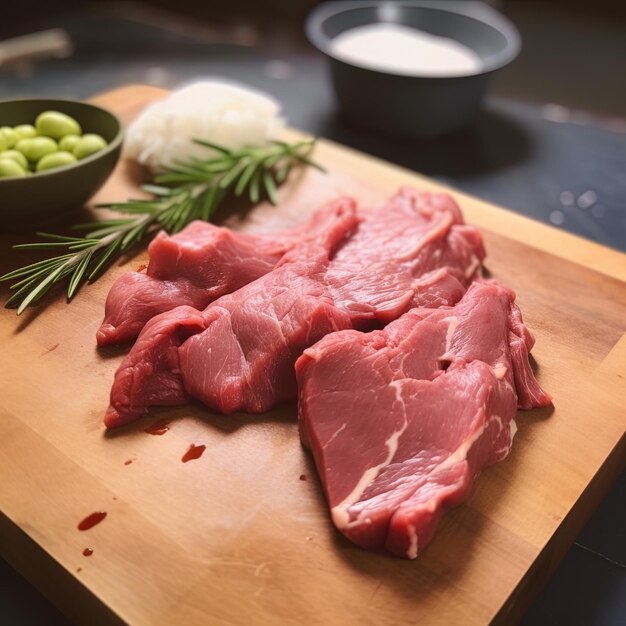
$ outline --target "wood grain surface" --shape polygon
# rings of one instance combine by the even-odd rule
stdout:
[[[122,430],[106,434],[101,422],[113,374],[126,349],[96,349],[95,332],[101,320],[105,295],[115,278],[146,260],[143,253],[117,266],[68,305],[60,296],[18,318],[8,309],[0,313],[0,360],[2,372],[0,407],[0,552],[77,623],[150,625],[193,624],[481,625],[514,623],[525,610],[626,461],[626,256],[464,195],[453,192],[468,220],[484,230],[490,274],[515,288],[526,322],[538,338],[533,354],[540,383],[555,397],[554,408],[518,414],[519,429],[510,457],[483,472],[468,503],[447,514],[432,545],[414,562],[363,552],[334,532],[312,463],[299,444],[293,404],[261,416],[217,416],[198,405],[160,410]],[[320,140],[315,157],[328,168],[328,174],[309,171],[290,180],[278,209],[263,205],[243,217],[228,217],[232,227],[261,230],[299,222],[326,198],[349,192],[365,203],[390,194],[400,185],[441,190],[438,183],[337,145]],[[128,121],[146,104],[165,94],[151,87],[127,87],[93,99]],[[95,201],[123,199],[136,192],[141,173],[123,161]],[[29,235],[1,235],[0,272],[25,263],[29,255],[10,250],[8,244],[33,238]],[[77,523],[93,511],[107,511],[105,520],[87,532],[77,531]],[[183,464],[180,459],[191,442],[208,446],[201,459]],[[143,430],[157,419],[171,420],[167,434],[154,437]],[[91,557],[81,555],[86,547],[94,549]]]

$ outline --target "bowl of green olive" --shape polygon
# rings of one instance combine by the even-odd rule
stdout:
[[[46,99],[0,101],[0,221],[9,228],[27,225],[35,226],[50,222],[72,210],[80,209],[98,190],[110,176],[120,156],[123,135],[122,126],[117,117],[106,110],[84,102]]]

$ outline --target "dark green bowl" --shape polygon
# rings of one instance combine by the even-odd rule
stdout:
[[[36,173],[31,176],[0,178],[0,222],[2,230],[10,230],[27,226],[38,227],[83,206],[100,188],[111,174],[120,156],[123,134],[121,123],[116,116],[106,110],[83,102],[51,99],[25,99],[21,100],[0,101],[0,126],[15,126],[21,124],[32,124],[40,113],[47,110],[54,110],[66,113],[78,121],[85,133],[95,133],[101,135],[108,143],[106,148],[73,164]]]

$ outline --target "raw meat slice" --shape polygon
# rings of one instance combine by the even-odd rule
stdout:
[[[445,290],[433,289],[430,281],[441,278],[430,273],[434,270],[444,268],[465,287],[480,272],[485,253],[480,232],[473,227],[464,225],[461,212],[452,198],[448,194],[418,192],[409,188],[403,188],[381,208],[359,211],[363,219],[357,232],[336,254],[325,278],[337,306],[350,312],[355,320],[376,320],[386,323],[396,318],[411,307],[418,305],[436,306],[456,303],[463,292],[449,293]]]
[[[441,194],[418,194],[404,189],[381,208],[363,213],[364,219],[355,235],[335,246],[326,246],[322,256],[314,252],[318,243],[294,247],[272,272],[232,294],[220,298],[204,311],[205,329],[179,344],[179,374],[186,391],[219,412],[230,413],[236,411],[263,412],[280,402],[296,397],[297,390],[293,364],[302,351],[326,334],[340,328],[372,328],[374,324],[389,321],[416,304],[452,305],[464,294],[464,288],[480,270],[484,252],[480,233],[460,223],[460,212],[452,200]],[[145,406],[141,409],[142,387],[152,389],[153,385],[143,376],[119,375],[114,382],[106,424],[112,426],[129,421],[151,404],[160,404],[153,394],[146,394]],[[158,361],[162,367],[169,367],[169,361],[160,360],[159,349],[165,339],[156,332],[152,339],[142,334],[143,343],[154,342],[150,352],[133,350],[120,369],[133,368],[147,358]],[[135,398],[132,412],[126,404],[126,397]],[[343,284],[354,280],[354,287]]]
[[[235,374],[238,367],[248,368],[246,359],[257,359],[259,386],[266,379],[277,385],[275,392],[281,395],[280,378],[285,368],[264,362],[262,351],[254,351],[254,342],[274,342],[274,354],[287,357],[291,365],[304,348],[323,336],[323,332],[349,327],[349,316],[333,309],[317,279],[323,276],[331,254],[343,239],[351,234],[358,224],[355,204],[350,198],[342,198],[317,214],[310,231],[286,254],[273,272],[237,291],[238,296],[225,295],[201,313],[190,307],[179,307],[155,317],[146,325],[133,348],[116,373],[111,395],[111,404],[105,416],[105,424],[110,427],[123,424],[145,413],[150,405],[182,404],[188,399],[187,393],[214,382],[215,397],[226,406],[235,406],[244,392],[244,381]],[[181,354],[179,347],[190,335],[202,332],[204,344],[214,336],[218,338],[212,345],[194,344]],[[307,306],[315,311],[309,328],[299,327],[295,320],[302,308]],[[303,344],[296,354],[291,355],[288,339]],[[241,341],[233,340],[234,330],[240,330]],[[196,361],[192,355],[198,349],[202,350],[201,358]],[[211,403],[210,392],[206,392],[204,399]],[[255,322],[246,326],[248,317]],[[275,316],[279,316],[282,326],[277,323]],[[293,372],[288,372],[289,378],[294,378]]]
[[[329,335],[303,353],[295,365],[299,389],[299,422],[302,441],[311,450],[322,482],[334,524],[347,538],[365,549],[386,550],[400,557],[414,558],[430,541],[445,510],[465,500],[482,467],[502,460],[509,452],[516,429],[515,418],[517,406],[528,408],[550,404],[552,398],[538,386],[527,358],[534,341],[523,324],[513,291],[494,281],[473,283],[459,303],[453,307],[412,309],[383,330],[366,333],[348,330]]]
[[[233,291],[271,271],[287,250],[291,249],[302,235],[302,227],[274,234],[253,234],[239,233],[201,221],[195,221],[173,237],[161,231],[148,247],[150,258],[146,273],[129,272],[121,276],[113,285],[106,299],[104,320],[96,335],[97,341],[100,346],[134,340],[145,325],[152,317],[181,305],[187,305],[200,310],[219,297]],[[314,227],[314,217],[308,227]]]
[[[145,413],[145,406],[157,401],[161,405],[176,405],[183,404],[189,400],[179,374],[178,348],[185,339],[204,328],[204,321],[202,313],[191,307],[181,306],[170,312],[156,316],[148,322],[133,347],[134,360],[131,367],[125,367],[126,359],[116,373],[117,406],[124,407],[125,415],[135,417]],[[141,392],[138,398],[135,394],[137,379],[142,381]],[[109,419],[110,409],[105,420]],[[110,419],[115,419],[112,412]]]

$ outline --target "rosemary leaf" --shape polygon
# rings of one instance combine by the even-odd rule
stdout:
[[[227,189],[233,182],[242,172],[247,166],[250,160],[249,158],[244,157],[228,172],[223,175],[220,179],[218,185],[222,189]]]
[[[261,168],[257,168],[254,173],[250,182],[249,191],[249,196],[251,203],[255,204],[259,201],[260,195],[260,190],[259,190],[261,179],[261,175],[262,171]]]
[[[222,154],[227,155],[231,155],[231,150],[217,144],[204,140],[198,139],[194,139],[193,142],[199,145],[210,148]]]
[[[263,182],[269,199],[272,204],[275,205],[278,203],[277,191],[274,180],[270,171],[265,169],[263,172]]]
[[[250,163],[243,172],[240,177],[235,188],[235,192],[234,192],[236,196],[241,196],[253,175],[258,167],[258,163]]]
[[[67,236],[56,234],[44,232],[37,232],[36,235],[41,237],[45,237],[56,241],[75,242],[82,241],[85,239],[82,237],[77,237]]]
[[[153,184],[142,184],[142,190],[148,193],[150,193],[156,196],[170,196],[172,192],[170,188],[157,185]]]
[[[96,222],[91,222],[74,225],[72,226],[72,230],[79,230],[97,232],[95,231],[107,227],[117,227],[125,225],[134,220],[134,218],[122,218],[120,219],[101,220]],[[98,237],[89,232],[85,237],[92,238],[98,238]]]
[[[32,281],[34,281],[40,277],[50,273],[52,267],[44,267],[31,273],[27,276],[21,280],[11,285],[10,288],[12,290],[17,290],[21,289],[24,285],[28,284]],[[63,265],[56,262],[55,267]]]
[[[95,239],[91,238],[92,239],[86,239],[83,241],[79,241],[75,243],[68,244],[68,250],[72,251],[76,251],[84,249],[93,247],[93,245],[99,243],[99,239]]]
[[[108,262],[113,260],[113,256],[121,245],[122,237],[117,237],[112,243],[105,251],[102,255],[98,260],[94,268],[90,272],[88,276],[88,281],[93,281],[107,264]]]
[[[30,280],[14,293],[12,295],[5,304],[5,308],[17,308],[22,301],[24,297],[24,295],[31,291],[36,285],[38,281],[38,277],[37,277]]]
[[[89,265],[93,253],[91,251],[86,253],[82,260],[78,264],[68,285],[67,296],[68,301],[72,299],[81,283]]]
[[[264,158],[263,165],[265,168],[270,169],[274,167],[280,160],[284,158],[284,154],[280,153],[276,153],[278,154],[271,155],[265,159]]]
[[[321,166],[315,162],[306,155],[300,153],[297,157],[299,161],[324,173],[326,170]]]
[[[88,234],[92,237],[95,237],[100,239],[110,235],[125,231],[126,229],[131,227],[135,222],[135,220],[129,220],[126,225],[126,228],[118,226],[111,226],[104,228],[92,231]]]
[[[287,178],[290,172],[291,168],[291,162],[289,161],[286,163],[277,170],[276,177],[276,182],[281,185]]]
[[[201,197],[201,207],[199,217],[205,221],[209,221],[215,210],[216,205],[219,201],[219,188],[213,184],[204,191]]]
[[[44,267],[50,267],[56,264],[61,260],[65,260],[71,257],[73,255],[70,254],[43,260],[12,271],[0,276],[0,281],[9,281],[35,272]]]
[[[39,243],[35,243],[17,244],[12,247],[15,249],[33,250],[42,249],[47,249],[68,248],[68,242],[43,242]]]
[[[189,172],[180,172],[176,173],[164,174],[159,177],[158,182],[176,184],[199,183],[205,182],[205,177],[201,174],[196,174]]]
[[[62,271],[65,265],[61,265],[51,273],[36,286],[22,301],[17,312],[19,316],[25,309],[40,293],[42,294],[50,288]]]

